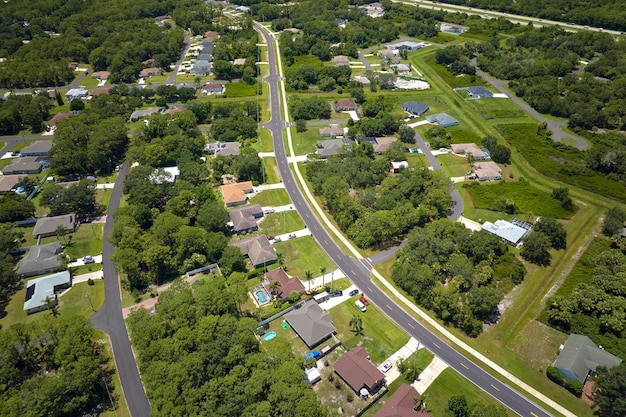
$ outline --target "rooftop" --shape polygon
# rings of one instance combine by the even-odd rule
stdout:
[[[412,114],[415,115],[421,116],[422,115],[429,110],[429,105],[425,103],[413,101],[408,101],[410,102],[405,102],[402,106],[403,110]]]
[[[453,153],[461,155],[467,155],[471,153],[475,159],[483,159],[487,156],[482,149],[478,147],[475,143],[464,143],[462,144],[452,144],[451,147]]]
[[[257,266],[272,262],[276,259],[276,254],[266,235],[263,234],[252,238],[240,241],[235,241],[230,245],[238,247],[244,256],[248,256],[251,262],[255,266]]]
[[[58,242],[52,242],[52,243],[35,246],[31,246],[28,252],[18,263],[16,273],[19,275],[29,276],[38,275],[41,271],[45,272],[57,269],[62,269],[63,265],[62,261],[59,259],[59,255],[62,251],[62,245]]]
[[[332,155],[336,155],[341,148],[345,146],[348,146],[353,142],[349,139],[328,139],[330,140],[317,141],[317,152],[322,158],[327,157]]]
[[[336,362],[334,366],[335,371],[355,392],[360,393],[361,389],[365,387],[371,394],[373,390],[384,381],[384,374],[368,360],[369,356],[365,348],[359,346],[343,354]]]
[[[150,176],[149,179],[152,184],[163,184],[164,182],[175,183],[176,177],[180,175],[180,169],[176,166],[171,167],[156,168]]]
[[[310,349],[320,343],[335,332],[335,328],[329,315],[313,300],[309,300],[285,315],[285,319],[294,330]]]
[[[55,299],[55,288],[64,285],[71,286],[71,277],[69,271],[63,271],[28,281],[26,287],[26,295],[23,310],[29,310],[38,308],[47,305],[47,299]]]
[[[251,181],[244,182],[225,185],[221,186],[220,189],[222,193],[224,201],[226,205],[245,202],[247,198],[246,194],[253,192],[253,186]]]
[[[256,204],[248,206],[242,208],[229,211],[228,213],[230,217],[233,224],[233,228],[236,232],[246,230],[257,227],[257,217],[263,217],[263,210],[259,204]]]
[[[23,148],[20,152],[22,155],[33,154],[48,153],[53,145],[53,140],[41,140],[33,143]]]
[[[482,229],[487,231],[496,235],[502,239],[512,244],[517,245],[521,240],[529,231],[508,221],[504,220],[498,220],[494,223],[487,221],[482,225]]]
[[[622,360],[597,346],[586,336],[575,334],[570,334],[554,365],[559,370],[571,379],[572,376],[580,382],[584,382],[589,374],[596,371],[597,366],[605,366],[609,368],[620,364]]]
[[[431,415],[421,411],[419,412],[415,410],[416,403],[415,398],[419,396],[419,393],[411,385],[404,383],[397,390],[393,395],[386,400],[384,404],[374,416],[375,417],[427,417]]]
[[[457,125],[460,123],[456,119],[446,113],[439,113],[432,115],[426,116],[426,120],[430,123],[435,123],[442,127],[445,127]]]
[[[73,229],[76,223],[76,218],[75,214],[71,213],[71,214],[39,218],[36,223],[32,233],[35,238],[39,235],[44,235],[52,233],[56,233],[57,227],[62,226],[66,229]]]
[[[272,282],[279,282],[280,286],[280,290],[278,294],[279,297],[286,297],[293,291],[301,292],[305,290],[304,286],[298,278],[294,277],[289,277],[283,268],[279,268],[266,273],[264,275],[271,285]],[[269,285],[268,288],[269,291]]]
[[[1,176],[0,177],[0,193],[3,192],[7,192],[11,191],[24,175],[3,175]]]
[[[20,157],[15,159],[1,171],[6,175],[9,175],[15,173],[34,171],[38,171],[42,169],[43,163],[38,157]]]

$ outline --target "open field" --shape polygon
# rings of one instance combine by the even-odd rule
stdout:
[[[281,213],[277,213],[267,214],[259,225],[261,232],[267,235],[277,235],[292,232],[304,228],[304,223],[296,211],[288,211]]]
[[[288,240],[274,244],[277,253],[282,253],[284,256],[284,263],[288,270],[288,274],[303,279],[305,278],[305,271],[311,271],[315,277],[319,274],[319,269],[324,266],[328,272],[337,267],[311,236],[305,237]]]
[[[225,96],[230,98],[235,97],[248,97],[252,96],[252,97],[256,96],[256,90],[255,86],[242,82],[238,82],[234,83],[230,83],[226,84]]]
[[[471,169],[471,167],[466,158],[454,155],[448,154],[444,154],[436,156],[439,162],[440,162],[444,170],[448,176],[452,177],[456,177],[465,176],[467,172]]]
[[[304,155],[308,153],[314,153],[317,149],[317,141],[332,139],[327,137],[321,137],[318,129],[329,126],[307,126],[307,131],[297,133],[295,127],[290,128],[292,135],[292,142],[295,154],[298,155]]]
[[[494,98],[490,99],[484,99],[468,101],[469,105],[486,120],[509,118],[530,118],[527,114],[510,99],[498,98]]]
[[[291,201],[285,189],[271,189],[262,191],[250,199],[249,202],[252,204],[259,204],[264,207],[269,206],[280,206],[285,205],[290,203]]]

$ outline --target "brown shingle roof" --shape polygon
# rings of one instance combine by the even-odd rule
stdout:
[[[337,101],[334,106],[335,111],[353,111],[357,109],[357,105],[353,98],[346,98]]]
[[[229,215],[233,224],[233,229],[237,232],[252,229],[257,227],[257,218],[263,217],[263,212],[262,208],[259,204],[255,204],[250,206],[239,209],[229,211]]]
[[[420,394],[409,384],[402,384],[398,389],[384,404],[374,416],[375,417],[430,417],[430,414],[422,411],[419,412],[414,410],[416,402],[414,398]]]
[[[289,295],[292,291],[303,292],[305,289],[303,284],[298,278],[294,277],[290,278],[282,268],[279,268],[266,273],[265,272],[265,277],[269,282],[268,291],[271,283],[276,282],[280,282],[280,291],[278,294],[279,297],[285,297]]]
[[[20,179],[24,177],[24,175],[4,175],[0,176],[0,192],[7,192],[14,188],[16,184],[20,181]]]
[[[229,205],[242,204],[246,202],[246,194],[253,192],[253,186],[251,181],[246,181],[246,182],[224,185],[220,187],[223,196],[224,202],[227,206]]]
[[[266,263],[270,263],[276,259],[276,254],[273,248],[269,242],[266,235],[261,235],[253,238],[231,243],[232,246],[238,247],[244,256],[248,256],[251,262],[255,267]]]
[[[384,374],[368,360],[368,353],[364,348],[359,346],[343,354],[336,362],[334,366],[335,371],[357,394],[364,386],[371,394],[375,387],[379,386],[384,380]]]
[[[68,112],[59,112],[53,116],[48,122],[48,126],[55,126],[58,121],[65,118],[69,118],[70,117],[70,113]]]

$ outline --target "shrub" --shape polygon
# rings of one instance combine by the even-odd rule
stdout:
[[[341,384],[339,380],[335,380],[335,381],[334,385],[337,390],[340,390],[341,388]]]
[[[566,379],[555,367],[549,366],[547,369],[546,374],[549,379],[554,382],[568,390],[569,392],[578,397],[582,395],[583,385],[580,381]]]
[[[87,282],[89,286],[93,286],[95,284],[93,280],[94,279],[89,278],[87,281]]]
[[[354,394],[352,392],[348,392],[347,397],[346,395],[346,400],[350,403],[354,401]]]

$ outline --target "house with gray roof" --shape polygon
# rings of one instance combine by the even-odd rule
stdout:
[[[253,205],[247,206],[239,209],[235,209],[228,212],[231,219],[229,226],[238,234],[259,230],[257,220],[263,217],[264,215],[262,207],[258,204]]]
[[[344,138],[346,139],[334,139],[319,141],[317,143],[317,149],[316,153],[323,159],[325,159],[332,155],[336,155],[341,149],[345,147],[349,147],[352,142],[350,139]]]
[[[339,136],[343,136],[344,134],[344,129],[338,124],[332,124],[327,128],[322,128],[319,130],[320,136],[325,137],[337,138]]]
[[[23,177],[24,176],[18,175],[3,175],[1,176],[0,177],[0,193],[6,193],[13,190],[17,184]]]
[[[212,65],[208,60],[197,60],[192,64],[192,68],[190,69],[190,73],[199,76],[205,76],[210,74]]]
[[[412,41],[400,41],[402,42],[391,43],[393,44],[388,44],[387,47],[390,50],[405,50],[410,52],[415,51],[423,47],[423,43]]]
[[[499,237],[503,241],[516,247],[529,232],[531,231],[522,227],[505,220],[498,220],[494,223],[487,221],[482,225],[482,229]]]
[[[558,356],[554,366],[565,378],[578,381],[584,383],[587,378],[594,375],[598,366],[603,366],[610,368],[619,365],[623,360],[600,348],[591,341],[587,336],[575,334],[570,334],[566,342]]]
[[[161,109],[157,107],[152,107],[154,108],[140,109],[136,110],[131,113],[130,120],[133,122],[150,117],[153,114],[158,113],[162,110]]]
[[[27,254],[18,262],[16,272],[21,277],[26,277],[39,275],[63,270],[65,267],[59,255],[60,255],[63,249],[59,242],[54,242],[46,244],[31,246]]]
[[[408,101],[410,102],[406,102],[402,105],[402,109],[406,112],[419,117],[421,116],[429,110],[429,105],[425,103],[413,101]]]
[[[28,281],[26,287],[26,295],[23,310],[30,314],[47,309],[48,301],[58,304],[57,293],[64,289],[72,286],[71,276],[69,271],[63,271]]]
[[[36,223],[32,233],[33,237],[46,237],[56,235],[58,227],[62,226],[66,232],[74,232],[77,222],[76,215],[72,213],[70,214],[39,218]]]
[[[241,142],[217,142],[215,143],[211,143],[206,145],[206,150],[211,153],[215,155],[228,156],[239,156],[240,152]]]
[[[454,88],[454,91],[466,91],[470,97],[470,100],[476,99],[487,98],[493,98],[493,93],[487,89],[483,86],[471,86],[467,87]]]
[[[276,258],[276,253],[266,236],[263,234],[246,240],[232,242],[230,245],[235,246],[239,248],[244,257],[248,257],[255,268],[263,267],[275,262]]]
[[[502,169],[495,162],[491,161],[479,161],[473,164],[473,168],[475,177],[480,181],[487,181],[502,180]]]
[[[71,89],[65,94],[67,101],[71,101],[75,99],[82,99],[87,98],[89,94],[88,90],[81,88],[73,88],[75,89]]]
[[[315,301],[311,300],[303,303],[285,315],[285,319],[303,341],[309,348],[313,348],[331,336],[336,330],[331,318]]]
[[[47,157],[49,152],[53,145],[53,140],[41,140],[33,143],[27,146],[20,151],[20,154],[24,157]]]
[[[390,66],[397,74],[402,75],[408,75],[412,72],[409,66],[405,64],[399,63],[397,64],[391,64]]]
[[[19,157],[21,158],[16,158],[8,165],[1,170],[4,175],[31,174],[35,174],[40,173],[43,169],[44,165],[44,161],[38,157]]]
[[[439,113],[432,115],[426,116],[427,121],[432,124],[436,124],[444,128],[454,126],[460,123],[454,118],[446,113]]]

